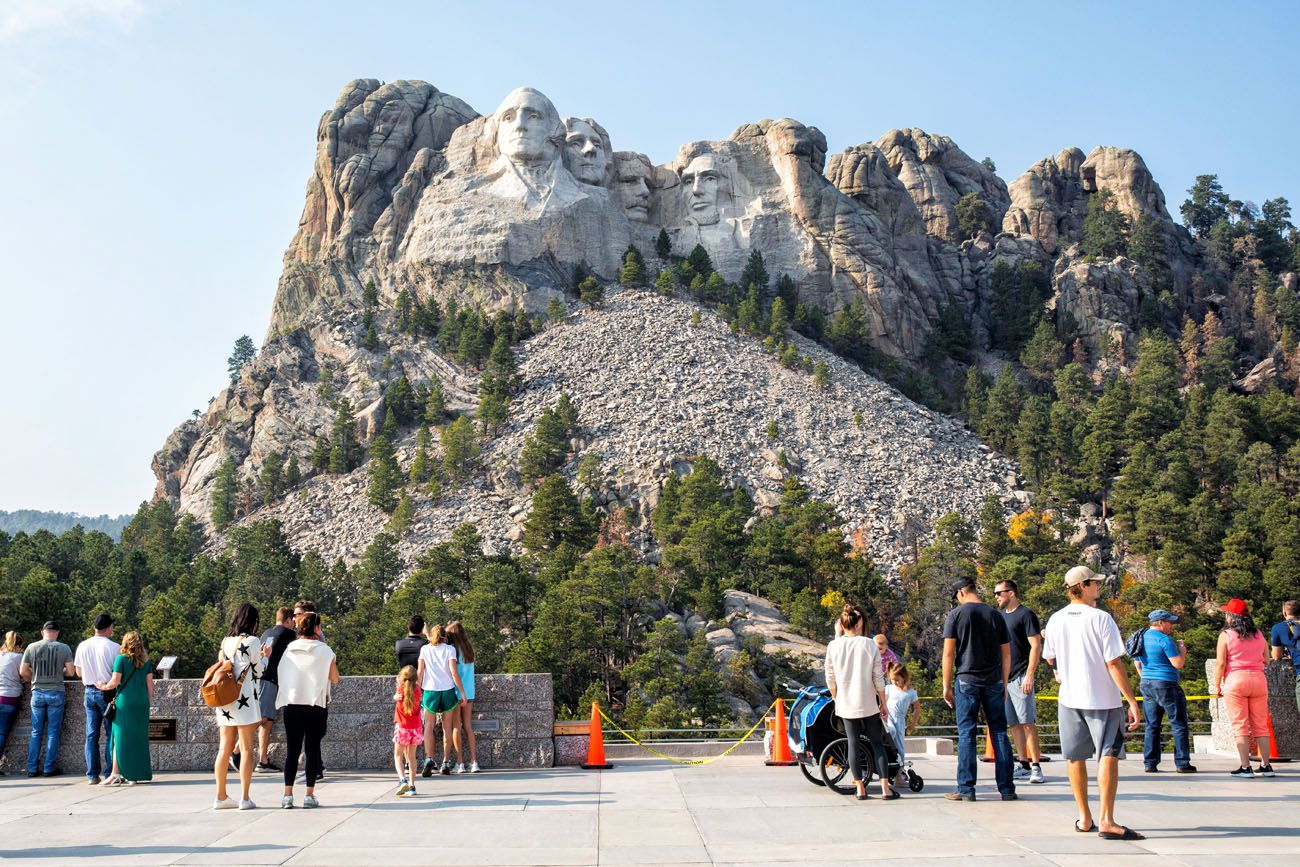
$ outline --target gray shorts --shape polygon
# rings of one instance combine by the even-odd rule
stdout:
[[[278,683],[262,681],[260,685],[259,700],[259,706],[261,715],[264,720],[268,719],[274,721],[277,717],[276,701],[278,693]]]
[[[1062,755],[1065,760],[1078,761],[1101,757],[1122,757],[1124,753],[1123,734],[1127,716],[1123,707],[1102,710],[1069,708],[1058,703],[1059,730]]]
[[[1036,723],[1036,694],[1032,692],[1026,696],[1022,691],[1025,675],[1011,679],[1008,684],[1005,706],[1005,712],[1008,726],[1012,726]]]

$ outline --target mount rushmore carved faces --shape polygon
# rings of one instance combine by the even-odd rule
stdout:
[[[566,137],[563,155],[565,165],[577,180],[590,185],[605,186],[612,155],[612,150],[607,132],[592,119],[568,117],[564,121]]]
[[[614,154],[615,191],[629,220],[639,223],[648,223],[651,195],[651,185],[654,175],[654,170],[647,158],[640,154],[632,152],[621,151]]]
[[[687,211],[690,221],[700,226],[717,224],[720,218],[719,191],[725,185],[727,178],[720,161],[713,154],[703,154],[694,158],[682,172],[682,188],[685,194]]]

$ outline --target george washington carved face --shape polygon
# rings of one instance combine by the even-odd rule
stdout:
[[[546,96],[531,88],[523,87],[509,93],[492,117],[497,125],[495,141],[498,151],[514,164],[533,164],[555,160],[559,156],[558,143],[563,137],[563,127],[556,109]]]

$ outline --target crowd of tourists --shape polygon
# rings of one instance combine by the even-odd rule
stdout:
[[[943,626],[942,699],[955,712],[957,725],[957,787],[944,795],[950,801],[976,801],[977,735],[985,727],[992,746],[995,785],[1002,801],[1019,800],[1015,782],[1045,783],[1037,721],[1036,673],[1045,661],[1058,685],[1056,700],[1060,748],[1079,815],[1074,829],[1110,840],[1140,840],[1143,835],[1119,823],[1114,816],[1119,760],[1124,751],[1124,731],[1136,731],[1143,721],[1137,691],[1146,709],[1143,761],[1146,773],[1160,772],[1163,721],[1169,718],[1176,773],[1193,774],[1186,699],[1179,679],[1188,657],[1184,642],[1173,637],[1179,617],[1164,608],[1148,612],[1148,626],[1123,639],[1115,619],[1097,604],[1106,581],[1087,566],[1075,566],[1064,575],[1068,604],[1042,623],[1036,613],[1021,603],[1015,580],[998,581],[993,591],[997,609],[983,601],[973,578],[960,578],[948,588],[954,605]],[[888,769],[884,738],[892,737],[901,769],[905,755],[903,734],[919,719],[919,705],[907,671],[889,648],[885,635],[865,636],[866,618],[858,606],[845,605],[825,655],[825,676],[847,739],[849,768],[859,800],[868,800],[866,768]],[[1285,602],[1282,619],[1267,636],[1256,626],[1243,599],[1233,599],[1220,607],[1227,617],[1218,638],[1213,693],[1224,701],[1237,746],[1239,766],[1229,774],[1236,780],[1272,776],[1265,670],[1270,658],[1288,659],[1296,665],[1296,703],[1300,711],[1300,601]],[[1098,811],[1094,817],[1089,798],[1088,760],[1097,759]],[[900,779],[880,773],[881,799],[898,800]],[[1132,658],[1140,678],[1134,692],[1124,657]],[[1261,757],[1258,769],[1251,769],[1251,748]],[[875,764],[864,762],[864,751],[871,754]]]
[[[949,588],[954,607],[943,625],[942,700],[955,710],[957,725],[957,788],[944,796],[951,801],[976,801],[978,731],[986,726],[992,746],[994,778],[1001,800],[1018,800],[1016,781],[1045,782],[1037,720],[1036,673],[1045,661],[1058,685],[1057,716],[1061,752],[1079,814],[1074,829],[1119,841],[1143,837],[1115,820],[1114,809],[1124,734],[1143,724],[1137,691],[1145,704],[1144,770],[1159,773],[1164,719],[1170,722],[1175,773],[1197,773],[1192,765],[1186,696],[1179,681],[1188,659],[1184,642],[1174,637],[1179,617],[1164,608],[1148,613],[1148,626],[1123,640],[1113,616],[1097,605],[1105,579],[1084,565],[1065,574],[1068,604],[1043,623],[1021,600],[1015,580],[998,581],[993,592],[998,609],[983,602],[974,579],[962,577]],[[204,687],[217,669],[233,682],[229,699],[214,708],[220,738],[214,765],[215,809],[252,809],[251,784],[255,770],[283,775],[282,808],[293,808],[301,759],[304,808],[317,807],[316,786],[326,776],[322,756],[332,687],[341,676],[314,603],[304,600],[276,611],[274,627],[260,633],[260,612],[249,602],[237,606]],[[31,727],[27,776],[58,777],[66,678],[79,677],[84,687],[86,778],[91,785],[120,786],[150,781],[149,720],[155,670],[138,631],[113,641],[114,618],[102,612],[91,623],[93,634],[71,651],[53,620],[44,624],[40,640],[24,647],[20,635],[9,631],[0,650],[0,757],[13,725],[25,683],[30,689]],[[415,615],[395,645],[393,735],[396,796],[416,796],[418,776],[479,772],[472,719],[474,696],[474,649],[462,623],[428,624]],[[845,604],[826,652],[825,677],[848,738],[848,761],[859,799],[868,799],[863,748],[869,749],[877,769],[886,769],[885,738],[889,738],[903,768],[906,732],[919,724],[920,704],[908,670],[882,635],[866,636],[867,619],[859,607]],[[1272,777],[1265,668],[1270,660],[1290,659],[1297,671],[1296,702],[1300,710],[1300,602],[1288,601],[1269,636],[1257,627],[1243,599],[1221,605],[1227,619],[1217,641],[1213,694],[1225,703],[1240,760],[1232,778]],[[282,720],[285,746],[283,768],[270,761],[275,721]],[[1092,814],[1086,761],[1097,759],[1098,813]],[[883,772],[879,785],[883,800],[898,800],[898,780]],[[1132,657],[1140,679],[1136,693],[1129,678],[1124,656]],[[231,796],[227,778],[238,774],[238,798]],[[439,727],[443,743],[441,764],[434,755]],[[1262,759],[1257,771],[1251,767],[1251,749]]]

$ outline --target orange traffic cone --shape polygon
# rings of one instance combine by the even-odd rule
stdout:
[[[982,762],[991,763],[995,762],[995,754],[992,735],[990,726],[986,726],[986,747],[983,755],[980,759]]]
[[[1293,760],[1289,757],[1280,757],[1278,751],[1277,740],[1273,726],[1270,713],[1267,717],[1270,745],[1270,762],[1275,761],[1283,763],[1287,763]]]
[[[587,761],[579,766],[584,769],[612,769],[613,765],[606,761],[603,743],[603,738],[598,703],[593,701],[589,732],[589,740]]]
[[[792,757],[789,746],[788,728],[785,714],[784,701],[781,697],[776,702],[776,713],[775,728],[773,732],[772,758],[764,763],[768,766],[792,766],[798,764]]]

